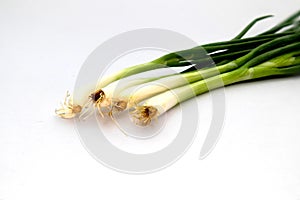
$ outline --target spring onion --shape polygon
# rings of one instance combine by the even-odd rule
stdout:
[[[150,123],[153,118],[157,117],[176,105],[181,102],[215,88],[245,80],[252,80],[259,77],[266,77],[276,75],[294,74],[298,73],[299,57],[299,43],[300,39],[299,26],[297,19],[300,15],[300,10],[287,19],[268,30],[258,35],[252,37],[244,38],[244,36],[254,24],[261,20],[271,17],[270,15],[265,16],[255,19],[249,24],[236,36],[232,39],[227,41],[211,43],[185,50],[170,53],[152,61],[126,68],[108,76],[104,77],[96,87],[95,91],[86,98],[88,102],[84,105],[73,105],[71,96],[68,93],[61,108],[56,110],[56,114],[63,118],[72,118],[79,114],[83,118],[89,115],[93,106],[97,107],[100,114],[103,115],[101,109],[104,108],[109,108],[111,113],[114,109],[119,112],[129,108],[135,107],[135,111],[132,112],[134,117],[138,122],[138,124],[146,125]],[[118,84],[118,81],[132,75],[138,74],[142,72],[164,68],[168,67],[187,67],[189,68],[176,75],[171,74],[166,76],[161,76],[130,81],[125,84]],[[131,95],[127,92],[137,88],[141,88],[137,92]],[[146,98],[147,99],[144,105],[137,105]],[[207,84],[212,86],[212,88],[208,88]]]

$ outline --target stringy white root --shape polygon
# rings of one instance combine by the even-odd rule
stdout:
[[[77,114],[81,112],[82,108],[80,105],[73,104],[73,100],[71,96],[67,90],[67,93],[63,103],[61,103],[61,108],[55,110],[55,113],[60,117],[65,119],[69,119],[74,118]]]

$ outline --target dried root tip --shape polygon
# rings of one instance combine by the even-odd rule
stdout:
[[[149,125],[153,119],[156,119],[158,115],[158,109],[152,106],[137,106],[134,111],[131,112],[134,122],[138,125],[145,126]]]
[[[127,101],[121,100],[114,100],[112,101],[111,112],[120,112],[124,111],[127,107]]]
[[[95,102],[102,102],[103,100],[104,98],[105,100],[105,94],[101,89],[99,90],[98,90],[90,95],[90,98]]]
[[[63,103],[61,103],[61,108],[55,110],[56,115],[57,115],[62,118],[67,119],[74,118],[77,114],[81,112],[82,108],[80,105],[74,105],[73,102],[72,98],[68,91],[67,92],[67,93]]]
[[[110,104],[110,100],[107,98],[106,97],[105,93],[102,89],[98,90],[90,95],[90,99],[91,99],[94,105],[97,109],[99,114],[103,117],[105,116],[104,110],[111,110],[109,109],[108,109]]]

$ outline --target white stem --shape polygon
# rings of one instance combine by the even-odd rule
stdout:
[[[168,77],[167,77],[150,82],[143,84],[138,86],[138,88],[130,88],[123,92],[121,97],[120,95],[120,99],[125,100],[127,100],[128,103],[127,108],[130,108],[140,102],[148,98],[153,96],[171,89],[186,85],[190,83],[189,81],[184,74],[177,74],[179,75],[175,75]],[[202,79],[199,73],[198,75],[198,79]]]

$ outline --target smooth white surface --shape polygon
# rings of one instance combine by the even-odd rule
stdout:
[[[227,106],[226,120],[221,139],[211,155],[201,162],[197,159],[205,134],[200,133],[191,148],[180,160],[170,167],[157,173],[137,176],[118,173],[103,166],[93,159],[82,146],[71,122],[56,118],[53,112],[67,89],[72,88],[81,65],[92,50],[104,41],[116,34],[138,28],[151,27],[168,29],[182,33],[200,43],[224,40],[232,37],[246,24],[255,17],[267,14],[275,14],[276,18],[268,20],[256,26],[252,33],[280,21],[298,9],[299,1],[215,1],[196,1],[165,0],[139,1],[135,0],[119,1],[69,1],[1,0],[0,5],[0,64],[1,68],[0,83],[1,98],[0,127],[0,200],[28,199],[158,199],[288,199],[295,200],[300,199],[300,136],[299,130],[300,110],[299,77],[238,85],[226,88]],[[199,130],[206,133],[210,120],[210,98],[208,94],[198,97],[201,113]]]

